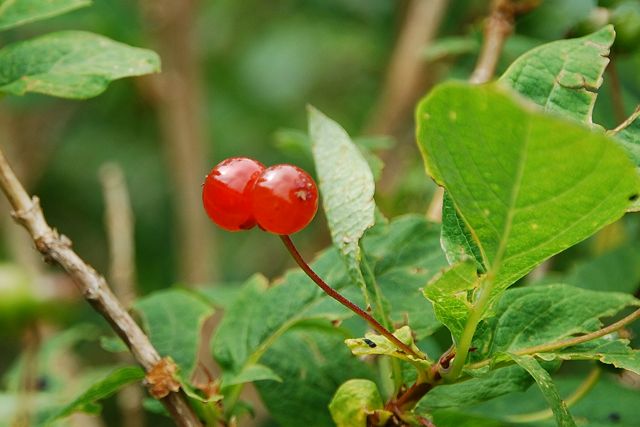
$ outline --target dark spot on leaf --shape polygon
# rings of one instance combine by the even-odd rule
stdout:
[[[629,196],[628,200],[630,201],[634,201],[638,199],[639,195],[640,194],[631,194],[633,195]]]
[[[48,382],[47,377],[43,376],[41,376],[36,379],[35,389],[39,391],[43,391],[47,389],[48,387]]]
[[[616,412],[613,412],[608,415],[609,420],[615,423],[619,422],[621,419],[621,418],[620,414]]]
[[[374,342],[369,339],[365,338],[364,340],[363,338],[363,342],[371,348],[374,348],[378,346],[374,343]]]

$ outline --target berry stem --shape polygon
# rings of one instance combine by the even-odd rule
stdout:
[[[285,246],[300,268],[328,295],[353,312],[362,318],[374,329],[379,333],[384,336],[397,347],[405,353],[419,359],[425,359],[420,355],[408,346],[402,342],[370,315],[355,304],[343,296],[331,287],[316,274],[305,261],[295,246],[289,235],[280,235]]]

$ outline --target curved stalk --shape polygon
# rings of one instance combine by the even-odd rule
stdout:
[[[370,315],[331,287],[318,276],[303,259],[291,239],[288,235],[280,235],[285,246],[300,268],[329,296],[365,320],[372,328],[392,342],[398,349],[407,354],[419,359],[424,359],[424,357],[416,352],[407,345],[402,342]]]

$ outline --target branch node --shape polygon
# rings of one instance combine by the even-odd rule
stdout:
[[[148,372],[145,378],[144,383],[148,388],[151,395],[157,399],[161,399],[167,396],[171,392],[178,392],[180,388],[180,383],[177,378],[177,374],[178,368],[174,361],[169,357],[165,357],[156,363]]]

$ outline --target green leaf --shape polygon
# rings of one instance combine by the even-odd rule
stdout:
[[[266,366],[259,364],[254,364],[245,367],[239,374],[233,375],[223,376],[222,386],[227,387],[233,385],[251,382],[267,380],[282,382],[282,379],[269,368]]]
[[[459,407],[467,406],[490,400],[503,395],[526,390],[533,382],[529,374],[518,366],[511,366],[488,372],[484,375],[458,383],[439,385],[424,396],[418,403],[414,411],[420,415],[427,415],[436,409]]]
[[[430,335],[442,326],[436,318],[432,306],[419,295],[424,284],[447,264],[440,247],[440,231],[438,225],[427,222],[423,216],[414,215],[395,218],[389,225],[377,225],[366,233],[363,242],[368,261],[371,262],[378,285],[389,304],[390,320],[395,324],[408,323],[418,340]]]
[[[278,285],[269,287],[266,278],[256,275],[245,284],[238,297],[229,307],[214,336],[212,344],[214,357],[226,371],[238,374],[259,361],[265,352],[288,330],[300,322],[310,319],[323,319],[334,320],[350,316],[344,308],[326,296],[303,272],[296,270],[287,273]],[[335,250],[322,255],[316,262],[311,264],[313,269],[338,290],[345,285],[344,269]]]
[[[640,404],[640,393],[636,390],[621,382],[618,376],[603,373],[587,394],[571,406],[571,413],[580,425],[592,427],[637,427],[637,409]],[[462,416],[474,417],[483,416],[506,421],[497,421],[499,426],[512,425],[518,425],[505,422],[542,411],[549,407],[541,394],[536,388],[532,387],[524,393],[512,393],[473,407],[465,408]],[[571,396],[584,385],[585,375],[573,373],[569,376],[556,376],[554,380],[562,396]],[[552,427],[557,425],[551,414],[549,419],[529,424],[538,427]]]
[[[333,419],[337,427],[367,427],[367,416],[372,414],[377,410],[383,410],[383,403],[376,384],[370,380],[360,379],[353,379],[346,382],[339,387],[329,405],[329,409]],[[384,425],[385,420],[379,424]],[[387,412],[387,418],[391,414]]]
[[[640,281],[640,249],[630,244],[626,244],[577,264],[571,269],[567,275],[562,277],[560,281],[574,286],[592,290],[609,291],[632,293],[636,290]]]
[[[632,165],[620,148],[604,135],[541,113],[520,103],[495,85],[473,86],[460,83],[449,83],[436,88],[420,105],[417,112],[418,138],[427,169],[437,182],[447,189],[469,231],[475,237],[490,278],[488,284],[494,297],[547,258],[577,243],[623,215],[629,203],[629,197],[638,193],[640,183]]]
[[[75,412],[80,411],[95,413],[100,410],[100,406],[95,404],[100,400],[104,399],[112,395],[128,384],[142,380],[145,375],[144,371],[138,367],[124,367],[114,371],[102,380],[94,384],[71,403],[65,407],[49,419],[48,424],[58,419],[70,415]]]
[[[449,264],[453,265],[462,260],[471,257],[475,261],[478,271],[482,273],[486,271],[482,258],[481,252],[473,236],[456,210],[454,203],[449,194],[445,191],[443,198],[442,215],[442,226],[441,239],[442,247],[445,252]]]
[[[158,56],[154,52],[129,46],[92,33],[75,31],[52,33],[29,40],[8,45],[0,50],[0,91],[10,94],[21,95],[30,92],[45,94],[64,98],[81,99],[93,97],[103,92],[111,81],[125,77],[143,75],[159,71],[160,63]]]
[[[214,309],[189,291],[178,289],[171,289],[156,292],[136,302],[135,309],[139,312],[146,330],[152,343],[162,357],[170,356],[180,368],[182,378],[189,379],[196,367],[198,351],[201,343],[201,330],[205,320],[213,314]]]
[[[424,296],[432,302],[436,316],[450,331],[454,339],[454,342],[459,342],[470,312],[472,304],[469,299],[472,290],[476,287],[478,279],[476,269],[476,263],[470,259],[458,263],[446,270],[440,275],[433,278],[423,290]]]
[[[5,30],[29,23],[49,18],[80,8],[91,5],[91,0],[5,0],[0,6],[0,30]]]
[[[505,424],[499,421],[477,415],[460,412],[453,410],[439,410],[432,413],[434,424],[439,427],[505,427]]]
[[[548,372],[542,368],[538,362],[532,356],[520,356],[509,354],[510,357],[520,366],[529,372],[529,373],[535,380],[553,412],[555,416],[558,427],[575,427],[576,425],[565,403],[561,398],[559,394],[556,386],[553,382]]]
[[[602,75],[607,64],[610,48],[615,38],[613,26],[609,25],[594,33],[580,38],[552,42],[531,50],[516,60],[503,74],[499,82],[510,87],[542,107],[545,111],[558,114],[582,122],[591,123],[593,109],[598,89],[602,83]]]
[[[344,258],[351,278],[359,285],[365,294],[365,298],[368,306],[366,287],[359,265],[361,257],[359,243],[365,231],[374,224],[375,204],[373,198],[375,187],[374,178],[366,161],[343,128],[313,107],[309,107],[309,130],[322,200],[333,242]]]
[[[603,363],[612,365],[618,368],[628,370],[640,375],[640,351],[630,349],[628,340],[624,339],[612,340],[607,338],[603,338],[585,343],[577,346],[570,347],[551,353],[536,353],[532,355],[544,360],[597,360]]]
[[[478,348],[478,357],[492,356],[504,352],[512,353],[519,350],[543,344],[555,342],[577,335],[595,331],[603,327],[600,318],[612,316],[629,306],[639,306],[640,301],[628,294],[586,290],[562,284],[552,284],[511,289],[507,291],[495,307],[495,316],[486,320],[485,334],[479,334],[474,341]]]
[[[263,381],[256,384],[264,403],[279,426],[286,427],[330,427],[335,426],[329,413],[328,406],[337,389],[346,381],[352,378],[373,379],[373,368],[353,357],[344,346],[344,331],[339,329],[327,330],[320,330],[299,327],[290,330],[266,352],[263,363],[285,380],[280,383],[273,381]]]

